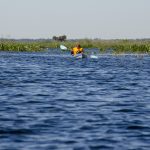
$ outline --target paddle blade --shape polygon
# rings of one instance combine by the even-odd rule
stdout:
[[[60,49],[65,50],[67,50],[67,47],[63,45],[60,45]]]
[[[94,59],[98,59],[98,56],[94,55],[90,55],[90,58]]]

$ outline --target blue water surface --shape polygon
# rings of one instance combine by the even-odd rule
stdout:
[[[50,49],[48,52],[30,53],[0,52],[0,149],[3,150],[100,150],[150,150],[150,56],[146,55],[142,56],[134,55],[123,55],[119,56],[113,55],[99,55],[97,59],[77,59],[72,57],[68,54],[53,53]]]

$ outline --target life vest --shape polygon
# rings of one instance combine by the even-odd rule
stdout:
[[[81,53],[83,52],[83,48],[74,47],[71,52],[73,56],[74,55],[75,57],[76,54]]]

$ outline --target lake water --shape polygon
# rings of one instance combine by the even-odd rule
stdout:
[[[99,55],[98,59],[77,59],[73,58],[68,54],[63,53],[61,54],[48,51],[43,53],[26,53],[0,52],[0,149],[3,150],[100,150],[150,150],[150,56],[122,55],[123,56],[103,55]]]

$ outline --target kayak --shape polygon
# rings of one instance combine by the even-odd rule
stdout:
[[[83,58],[87,58],[87,55],[85,54],[77,54],[77,55],[73,57],[81,59]]]

